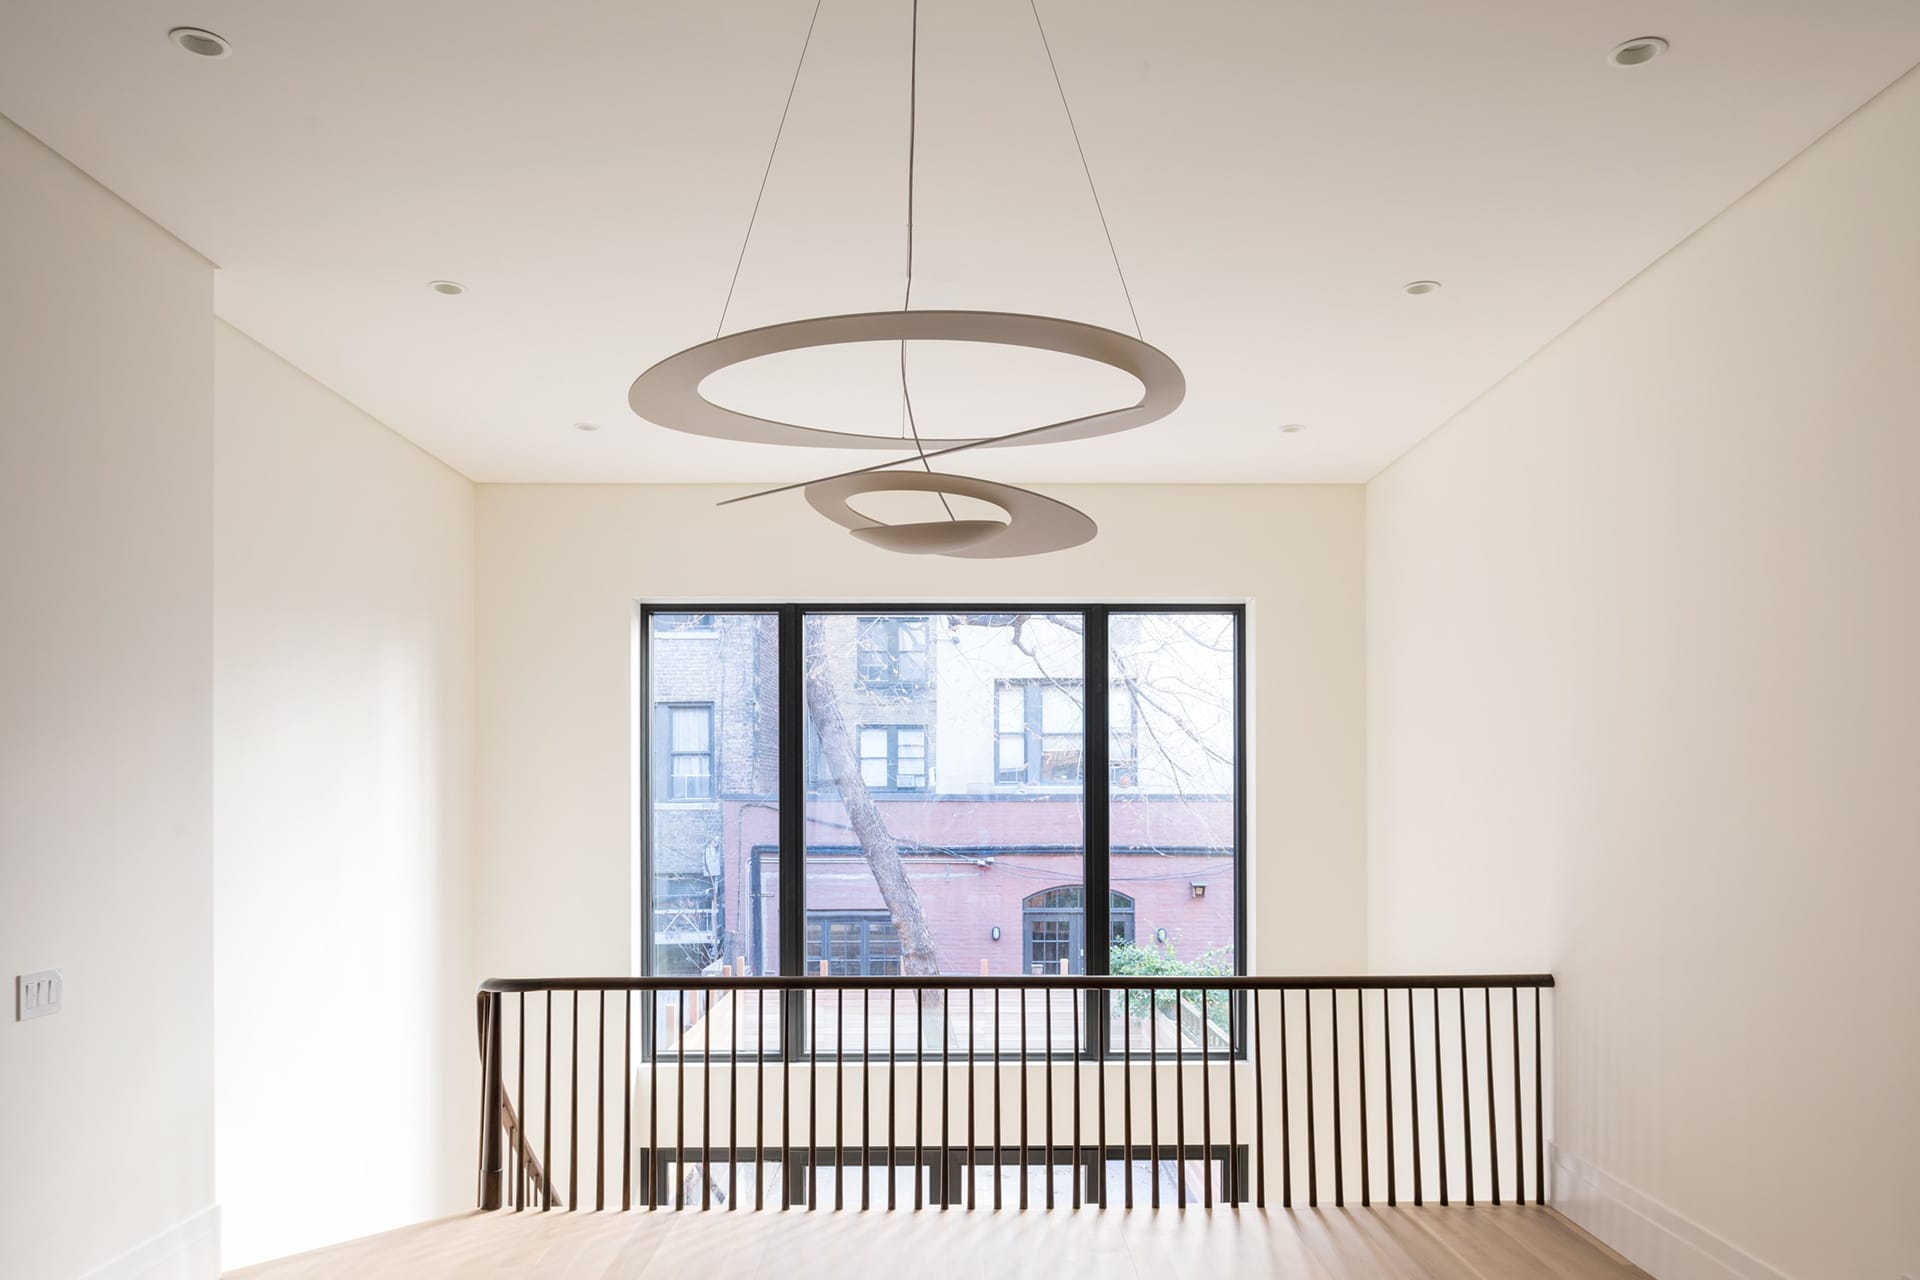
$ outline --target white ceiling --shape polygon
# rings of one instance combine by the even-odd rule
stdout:
[[[1642,269],[1920,59],[1920,6],[1909,0],[1627,0],[1607,5],[1504,0],[1042,0],[1049,32],[1146,334],[1185,368],[1187,403],[1162,423],[1102,441],[976,454],[960,470],[1029,481],[1363,481]],[[175,0],[164,6],[100,0],[5,0],[0,7],[0,109],[217,263],[219,314],[477,481],[793,480],[876,459],[701,441],[638,421],[624,403],[631,378],[660,357],[712,335],[811,7],[809,0],[544,3],[502,0]],[[1128,316],[1025,0],[923,0],[916,305],[1039,311],[1129,329]],[[901,304],[908,0],[826,0],[727,327]],[[1130,400],[1131,382],[1057,357],[945,347],[915,353],[915,401],[924,431],[945,436],[1011,429]],[[773,358],[713,379],[709,392],[734,407],[836,429],[898,430],[893,351],[879,346]],[[224,61],[191,57],[164,38],[178,23],[219,30],[236,50]],[[1670,54],[1631,72],[1606,62],[1615,43],[1650,32],[1672,40]],[[1430,276],[1446,289],[1413,299],[1400,286]],[[429,292],[434,277],[466,282],[460,299]]]

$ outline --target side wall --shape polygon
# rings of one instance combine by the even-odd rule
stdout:
[[[629,973],[632,959],[634,609],[637,600],[1249,600],[1252,756],[1251,962],[1263,971],[1348,971],[1364,961],[1364,501],[1359,487],[1088,487],[1058,491],[1102,522],[1101,537],[1084,548],[1035,560],[979,561],[894,556],[865,547],[791,497],[720,511],[713,504],[738,490],[683,486],[480,486],[478,502],[478,960],[492,974]]]
[[[229,1267],[452,1212],[471,1204],[477,1080],[473,1018],[471,818],[473,486],[239,332],[220,324],[216,333],[214,651],[218,1170]]]
[[[0,117],[0,611],[0,964],[10,1006],[0,1028],[0,1146],[0,1270],[20,1276],[133,1275],[208,1277],[218,1268],[213,1166],[211,719],[213,365],[210,266],[59,157]],[[45,968],[64,970],[65,1011],[28,1022],[13,1021],[12,975]]]
[[[1913,918],[1920,899],[1920,508],[1920,306],[1920,80],[1910,76],[1659,263],[1369,486],[1371,962],[1394,971],[1540,967],[1558,974],[1556,1123],[1561,1207],[1666,1280],[1730,1276],[1887,1277],[1920,1270],[1915,1144],[1920,1142],[1920,931]]]

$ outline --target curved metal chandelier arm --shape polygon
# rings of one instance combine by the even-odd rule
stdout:
[[[974,449],[1003,444],[1035,444],[1035,437],[1080,426],[1102,415],[1088,417],[1075,418],[998,436],[968,441],[936,450],[927,451],[809,480],[796,482],[722,500],[714,505],[722,507],[768,496],[773,496],[818,484],[881,472],[896,467]]]

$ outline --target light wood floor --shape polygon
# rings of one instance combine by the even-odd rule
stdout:
[[[644,1277],[650,1280],[946,1280],[1100,1277],[1104,1280],[1165,1280],[1169,1278],[1284,1277],[1306,1280],[1621,1280],[1646,1276],[1549,1208],[1404,1206],[1313,1210],[937,1211],[538,1214],[476,1213],[443,1219],[228,1274],[253,1280],[346,1276],[367,1280],[538,1276],[555,1280]]]

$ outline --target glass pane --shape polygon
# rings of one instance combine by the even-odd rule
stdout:
[[[1069,689],[1055,683],[1041,686],[1041,732],[1050,735],[1068,735],[1079,736],[1082,732],[1081,689],[1077,685]]]
[[[1047,888],[1079,888],[1084,874],[1079,698],[1084,684],[1082,618],[1078,613],[850,615],[817,612],[803,618],[803,681],[810,746],[806,860],[807,913],[857,915],[865,919],[857,973],[1016,975],[1030,966],[1025,900]],[[996,1023],[984,1002],[969,1021],[960,992],[950,1012],[929,992],[925,1026],[917,1025],[904,993],[894,1017],[884,1012],[885,992],[874,992],[870,1017],[862,1015],[860,991],[840,1002],[821,993],[816,1043],[830,1049],[839,1034],[853,1050],[857,1036],[872,1035],[876,1052],[895,1042],[910,1051],[916,1032],[963,1053],[972,1027],[988,1051]],[[1062,730],[1054,773],[1044,790],[1024,785],[1029,706],[1037,716],[1050,688]],[[1028,1012],[1029,1048],[1052,1026],[1057,1050],[1071,1045],[1073,1001],[1060,994],[1050,1020],[1037,996]],[[865,764],[860,726],[892,725],[890,768],[896,790],[882,790]],[[1047,938],[1043,959],[1084,973],[1085,929],[1076,925],[1065,938]],[[999,1028],[1005,1050],[1017,1050],[1021,1019],[1017,1000],[1004,996]],[[899,680],[875,682],[871,657],[885,637]]]
[[[672,749],[677,752],[704,752],[710,749],[711,721],[712,712],[707,706],[695,707],[675,707],[672,711],[671,740]]]
[[[771,613],[672,614],[649,614],[647,686],[651,705],[646,723],[649,785],[648,848],[651,905],[649,971],[658,974],[716,974],[727,968],[770,974],[778,971],[778,617]],[[706,1042],[708,1016],[726,1023],[713,1034],[730,1042],[731,997],[715,996],[710,1010],[696,992],[683,1004],[674,992],[656,1002],[656,1044],[672,1053],[683,1027],[690,1047]],[[755,997],[750,993],[740,1030],[742,1051],[777,1043],[778,1000],[769,1002],[764,1019],[752,1013]]]
[[[1128,714],[1110,716],[1110,750],[1117,777],[1110,808],[1112,889],[1132,900],[1125,915],[1116,906],[1109,964],[1115,974],[1219,976],[1237,971],[1235,950],[1237,620],[1231,613],[1117,613],[1110,616],[1111,679],[1117,688],[1110,706],[1125,703]],[[1156,1004],[1139,995],[1131,1002],[1132,1040],[1137,1052],[1156,1029],[1163,1052],[1171,1049],[1178,1034],[1192,1051],[1206,1035],[1216,1050],[1224,1049],[1225,997],[1189,991],[1180,1002],[1166,992]],[[1120,1042],[1120,1001],[1114,1000],[1114,1043]],[[1123,786],[1118,776],[1124,758],[1129,777]]]

